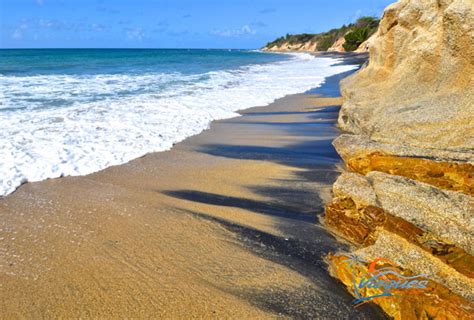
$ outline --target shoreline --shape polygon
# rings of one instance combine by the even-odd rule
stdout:
[[[8,196],[22,184],[67,176],[82,176],[103,170],[110,166],[119,165],[153,152],[161,152],[171,149],[173,145],[208,128],[211,121],[238,116],[238,111],[251,107],[265,105],[288,94],[298,93],[318,85],[328,75],[346,70],[352,67],[330,66],[338,63],[338,59],[315,59],[300,53],[288,58],[270,58],[281,62],[275,63],[266,63],[268,59],[262,54],[242,72],[234,73],[224,68],[215,74],[204,72],[206,90],[200,91],[200,82],[187,82],[189,93],[179,86],[175,88],[178,93],[170,98],[166,98],[166,89],[162,98],[153,97],[156,87],[168,82],[154,76],[145,81],[132,75],[125,77],[112,87],[112,91],[129,86],[141,86],[150,87],[147,92],[123,97],[118,93],[103,101],[93,101],[92,96],[103,92],[92,87],[92,93],[83,92],[85,102],[74,108],[60,108],[50,113],[39,108],[29,112],[2,113],[1,120],[10,122],[12,130],[6,129],[3,135],[4,162],[0,166],[0,197]],[[57,84],[69,102],[74,102],[74,98],[67,98],[73,88],[63,87],[61,77],[51,75],[48,81]],[[83,91],[85,84],[80,73],[67,81],[77,81]],[[283,83],[279,78],[292,75],[296,78],[290,83]],[[259,77],[272,74],[275,80],[259,81]],[[9,82],[15,83],[16,79],[7,77],[7,87],[16,90]],[[105,79],[90,80],[100,83],[115,79],[104,75]],[[112,99],[113,108],[105,108],[107,99]],[[35,81],[27,77],[21,79],[33,86]],[[31,116],[44,126],[29,121]],[[20,99],[17,103],[23,108],[25,101]],[[30,94],[24,90],[14,96]],[[75,136],[69,137],[68,131],[73,131]],[[129,107],[135,108],[131,114]],[[182,78],[178,75],[175,80]],[[233,83],[229,86],[226,81]]]
[[[0,303],[2,316],[85,317],[116,316],[146,316],[181,317],[192,314],[197,317],[273,317],[279,315],[294,317],[331,317],[384,318],[379,309],[369,304],[355,310],[350,304],[352,298],[342,285],[329,276],[322,255],[344,247],[316,221],[315,212],[322,214],[324,202],[330,200],[330,189],[339,172],[337,165],[341,162],[330,143],[338,133],[334,126],[341,99],[333,96],[338,90],[337,83],[344,73],[326,79],[322,87],[300,94],[284,97],[267,106],[240,110],[240,117],[212,122],[209,129],[178,143],[169,151],[151,153],[122,165],[114,166],[86,176],[67,177],[24,184],[13,193],[0,200],[1,256],[4,263],[0,264],[1,295],[7,297]]]

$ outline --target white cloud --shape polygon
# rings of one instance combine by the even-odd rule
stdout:
[[[19,40],[23,38],[25,30],[26,31],[28,27],[28,26],[26,23],[22,23],[12,32],[11,37],[16,40]]]
[[[238,37],[248,35],[253,35],[257,32],[248,25],[243,25],[240,29],[236,29],[212,30],[210,33],[213,35],[224,37]]]
[[[126,35],[129,40],[136,40],[141,41],[147,36],[142,28],[129,28],[131,29],[127,29]]]
[[[249,25],[244,25],[241,30],[241,33],[244,34],[255,34],[256,32],[256,31],[250,28]]]
[[[13,39],[18,40],[22,39],[23,37],[23,32],[21,30],[17,29],[15,30],[14,30],[11,36]]]
[[[43,28],[50,28],[55,26],[57,24],[54,21],[46,19],[41,19],[38,21],[38,25]]]
[[[62,30],[67,29],[72,27],[73,25],[72,23],[68,23],[62,20],[54,19],[38,19],[35,26],[39,28],[48,29]]]
[[[101,32],[105,30],[106,28],[105,26],[101,24],[93,23],[91,26],[91,30],[97,32]]]

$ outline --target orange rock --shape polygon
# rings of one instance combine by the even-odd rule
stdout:
[[[428,281],[427,289],[420,292],[419,288],[415,290],[397,289],[392,290],[393,296],[389,296],[372,299],[370,301],[380,306],[387,314],[395,319],[401,319],[405,320],[416,319],[451,319],[455,320],[472,319],[472,313],[474,309],[474,305],[461,297],[455,294],[443,286],[432,281]],[[349,255],[330,255],[328,257],[330,273],[341,281],[355,297],[354,282],[359,283],[362,278],[367,278],[369,268],[368,264],[360,263],[348,265]],[[381,294],[384,290],[380,288],[368,288],[368,286],[358,289],[361,295],[365,297]],[[409,272],[399,269],[401,274],[410,276]],[[387,275],[386,278],[396,280],[395,276]]]
[[[372,206],[366,206],[356,202],[348,197],[343,198],[337,198],[326,206],[325,219],[326,225],[333,231],[354,244],[365,246],[372,245],[375,241],[375,233],[378,228],[382,228],[398,235],[435,256],[459,272],[469,277],[474,278],[474,258],[462,249],[450,244],[443,242],[427,232],[404,220],[387,213],[383,209]]]
[[[371,171],[378,171],[390,174],[402,176],[412,179],[431,184],[441,189],[462,192],[470,195],[474,195],[474,166],[467,163],[460,163],[435,161],[419,158],[401,157],[376,153],[360,155],[347,159],[347,166],[354,171],[365,175]]]

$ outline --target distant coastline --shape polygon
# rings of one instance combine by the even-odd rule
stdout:
[[[379,19],[374,17],[361,17],[354,23],[333,29],[329,31],[316,34],[288,34],[266,44],[262,49],[263,51],[278,52],[367,52],[369,47],[369,39],[376,31],[379,23]]]

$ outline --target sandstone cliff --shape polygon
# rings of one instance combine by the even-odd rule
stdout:
[[[445,1],[425,0],[423,1],[401,1],[387,8],[378,30],[372,42],[368,67],[341,82],[341,88],[345,101],[339,119],[339,124],[343,130],[366,137],[369,140],[399,146],[410,146],[417,156],[434,156],[440,159],[454,160],[459,158],[458,153],[464,153],[472,160],[472,153],[474,149],[474,82],[473,23],[473,0],[455,1]]]
[[[344,46],[343,46],[345,43],[345,38],[343,37],[339,37],[327,51],[330,52],[345,52]]]
[[[354,52],[361,53],[365,53],[369,52],[369,49],[371,45],[371,41],[375,38],[375,35],[373,35],[366,40],[367,41],[362,42],[359,46]]]
[[[328,227],[354,244],[356,250],[350,253],[329,257],[330,271],[353,291],[352,277],[363,277],[369,266],[362,266],[353,274],[347,271],[344,258],[353,254],[367,260],[380,257],[395,261],[401,272],[408,274],[427,274],[430,290],[416,294],[400,294],[396,297],[385,297],[374,300],[391,316],[398,319],[471,319],[474,311],[474,139],[474,0],[401,0],[386,8],[378,30],[369,41],[370,58],[367,66],[341,82],[341,89],[344,100],[337,124],[346,132],[334,141],[336,149],[343,159],[349,172],[342,174],[334,185],[334,199],[326,208],[325,221]]]
[[[291,43],[287,41],[284,42],[280,43],[270,47],[266,47],[261,50],[265,51],[284,52],[317,52],[317,42],[309,41],[301,43]]]

